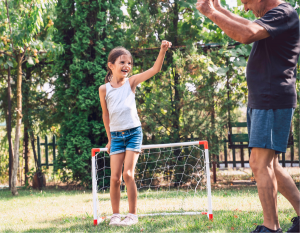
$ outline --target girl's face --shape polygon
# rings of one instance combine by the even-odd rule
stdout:
[[[131,57],[127,55],[123,55],[119,57],[118,57],[115,62],[114,64],[110,63],[108,64],[110,68],[112,71],[114,77],[124,78],[127,77],[127,76],[131,70],[132,66],[131,61]]]

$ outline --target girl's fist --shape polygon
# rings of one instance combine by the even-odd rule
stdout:
[[[169,50],[167,49],[170,48],[172,45],[172,43],[168,41],[164,40],[163,40],[161,45],[161,49],[165,51]]]

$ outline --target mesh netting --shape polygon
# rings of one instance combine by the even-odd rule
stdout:
[[[207,181],[206,174],[205,155],[204,151],[198,146],[191,145],[191,146],[172,147],[168,148],[146,149],[141,152],[135,171],[135,177],[138,193],[137,206],[139,215],[160,214],[167,214],[169,213],[182,214],[189,212],[207,211],[208,203],[208,198],[206,190],[206,185]],[[110,176],[110,162],[109,155],[105,152],[96,153],[95,162],[97,187],[98,211],[98,216],[104,217],[112,215],[111,205],[109,192]],[[128,214],[128,205],[125,182],[122,179],[121,188],[120,214]]]

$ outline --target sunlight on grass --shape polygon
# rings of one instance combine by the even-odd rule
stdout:
[[[205,215],[188,216],[140,217],[137,225],[127,228],[110,228],[108,219],[94,228],[93,224],[92,210],[92,195],[90,191],[73,191],[47,190],[43,192],[28,190],[19,190],[20,195],[13,198],[8,190],[0,191],[0,232],[60,232],[64,231],[73,232],[84,231],[88,232],[92,231],[103,232],[138,232],[142,231],[153,232],[163,232],[178,231],[193,232],[197,231],[214,232],[248,232],[254,229],[256,224],[262,224],[262,213],[260,203],[257,194],[256,187],[250,187],[239,190],[235,189],[227,190],[213,190],[212,194],[214,221],[209,221]],[[141,193],[138,205],[139,209],[145,209],[138,212],[151,212],[168,211],[163,208],[174,205],[172,208],[176,210],[177,206],[184,207],[183,209],[198,211],[207,211],[207,196],[202,194],[194,198],[190,197],[184,200],[185,193],[181,193],[177,196],[172,194],[168,197],[163,196],[160,200],[158,193],[147,193],[147,200],[145,197],[145,193]],[[290,220],[295,215],[291,205],[280,193],[278,196],[279,218],[283,229],[289,228]],[[109,193],[99,194],[98,198],[103,198],[104,205],[101,205],[101,212],[108,216],[112,213],[109,198]],[[122,192],[122,209],[123,213],[127,213],[128,209],[126,194]]]
[[[167,197],[165,192],[153,191],[148,191],[139,194],[138,201],[138,213],[142,214],[170,212],[187,212],[191,211],[204,212],[208,212],[208,200],[206,191],[198,192],[196,193],[192,191],[188,192],[182,192],[172,191],[167,193]],[[229,191],[215,191],[212,198],[213,206],[213,210],[237,210],[237,209],[245,211],[260,211],[261,207],[259,199],[256,192],[243,190],[243,191],[236,190],[235,192]],[[109,193],[102,193],[98,195],[99,204],[98,207],[98,213],[100,217],[112,215]],[[126,193],[122,192],[121,196],[120,213],[124,215],[128,214],[128,202]],[[292,208],[288,201],[279,194],[278,199],[278,205],[281,206],[281,210],[286,210]]]
[[[208,199],[205,191],[197,191],[196,193],[193,191],[186,192],[182,191],[161,191],[150,190],[138,193],[138,213],[141,214],[159,213],[168,212],[176,212],[203,211],[208,212]],[[98,208],[100,216],[109,216],[112,214],[111,209],[111,205],[108,193],[102,193],[98,195],[99,204]],[[128,214],[128,208],[127,193],[122,192],[121,196],[120,211],[121,214]]]

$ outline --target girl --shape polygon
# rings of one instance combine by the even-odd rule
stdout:
[[[108,58],[108,72],[105,78],[105,84],[99,87],[99,91],[100,101],[103,113],[102,115],[104,124],[108,138],[107,151],[110,155],[111,176],[110,181],[110,194],[113,213],[109,225],[114,226],[129,226],[138,222],[137,211],[137,189],[134,178],[134,172],[137,160],[141,151],[142,139],[143,136],[140,121],[137,112],[135,98],[135,92],[137,85],[153,76],[161,70],[166,51],[172,46],[171,42],[166,41],[162,41],[160,52],[156,61],[153,67],[143,73],[134,75],[129,78],[127,78],[132,70],[133,62],[132,56],[129,51],[122,47],[117,47],[110,52]],[[119,212],[121,175],[123,163],[124,164],[123,177],[126,185],[129,205],[129,213],[122,222]]]

